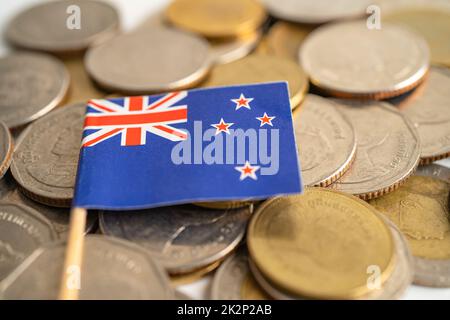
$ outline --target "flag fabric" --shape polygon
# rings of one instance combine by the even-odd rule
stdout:
[[[196,202],[259,199],[302,192],[302,186],[287,85],[284,81],[271,83],[190,90],[160,95],[90,100],[87,105],[73,205],[82,208],[117,210],[146,208],[169,205]]]

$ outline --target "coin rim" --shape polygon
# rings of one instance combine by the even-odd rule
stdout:
[[[11,134],[9,130],[9,129],[4,122],[0,120],[0,130],[3,130],[6,134],[7,141],[6,144],[7,145],[6,149],[7,149],[5,158],[1,160],[0,167],[0,179],[4,178],[3,177],[6,173],[9,168],[12,161],[12,157],[13,153],[14,145]]]

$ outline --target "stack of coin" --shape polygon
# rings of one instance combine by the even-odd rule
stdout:
[[[136,211],[130,211],[117,213],[107,212],[100,212],[100,229],[104,234],[126,239],[136,243],[145,248],[160,262],[169,273],[175,276],[175,282],[190,282],[215,269],[222,260],[235,249],[243,238],[251,212],[249,207],[239,209],[219,210],[203,209],[197,206],[185,205]]]
[[[207,38],[211,45],[211,57],[214,63],[222,64],[234,61],[248,55],[256,46],[259,41],[261,34],[261,27],[266,19],[266,13],[264,8],[257,0],[217,0],[213,2],[206,0],[176,0],[169,5],[165,13],[165,16],[168,22],[181,29],[196,33]]]
[[[355,197],[331,190],[318,188],[309,188],[304,195],[272,199],[263,204],[254,215],[249,225],[247,239],[250,259],[249,269],[260,286],[272,297],[278,299],[377,299],[398,298],[411,282],[412,267],[408,249],[398,230],[388,224],[371,206]],[[242,283],[245,277],[240,277]]]
[[[188,88],[281,81],[289,84],[293,120],[304,184],[308,187],[304,195],[271,199],[259,204],[252,199],[202,203],[125,212],[90,212],[85,233],[101,233],[87,236],[81,299],[180,299],[176,286],[190,283],[215,272],[211,293],[212,299],[398,299],[413,280],[417,284],[436,287],[450,287],[449,243],[450,169],[436,165],[417,167],[450,156],[449,33],[450,5],[437,9],[427,0],[397,0],[402,8],[382,9],[382,29],[369,29],[364,16],[371,1],[353,0],[328,1],[284,0],[175,0],[136,29],[119,35],[119,12],[105,2],[95,0],[45,2],[20,12],[5,28],[6,39],[21,50],[0,59],[0,299],[33,298],[54,299],[57,295],[61,270],[78,157],[85,104],[88,99],[163,92]],[[68,17],[68,7],[81,10],[81,29]]]
[[[414,282],[421,285],[436,287],[450,287],[450,213],[449,202],[450,180],[450,169],[439,165],[429,165],[431,166],[420,167],[416,174],[406,184],[395,191],[380,198],[369,201],[373,206],[394,222],[406,237],[414,257]]]

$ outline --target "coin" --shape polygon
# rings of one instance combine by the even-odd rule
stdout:
[[[448,41],[450,30],[450,8],[448,5],[446,9],[442,8],[431,8],[427,3],[422,6],[424,7],[410,8],[405,8],[394,11],[382,16],[383,22],[397,23],[406,26],[419,34],[425,38],[430,48],[431,54],[431,62],[434,64],[443,64],[450,67],[450,41]]]
[[[266,19],[266,14],[262,5],[258,2],[254,0],[217,0],[213,1],[205,0],[176,0],[171,3],[166,11],[166,16],[169,22],[180,28],[195,32],[211,38],[217,37],[221,38],[238,36],[247,33],[253,32],[261,26]]]
[[[33,121],[47,113],[57,106],[64,98],[67,92],[70,80],[68,72],[62,63],[54,57],[44,54],[20,52],[0,58],[0,119],[10,128],[18,127],[27,123]]]
[[[283,291],[295,296],[314,298],[329,298],[344,299],[360,297],[368,293],[366,269],[370,266],[378,266],[382,283],[388,278],[392,271],[395,260],[395,246],[389,229],[371,206],[356,197],[326,189],[310,188],[303,195],[275,198],[264,203],[253,216],[248,229],[247,240],[250,256],[262,274]]]
[[[401,298],[404,293],[413,280],[413,263],[412,256],[407,243],[400,231],[396,226],[387,219],[382,219],[388,224],[395,243],[395,254],[396,258],[392,273],[386,280],[382,286],[378,287],[373,282],[367,294],[358,298],[364,300],[389,300]],[[282,291],[271,283],[270,281],[263,276],[252,261],[249,261],[251,271],[258,283],[274,298],[284,300],[292,300],[305,299],[308,297],[296,297]],[[372,269],[368,269],[367,276],[374,278],[369,281],[376,281],[376,276],[372,271]]]
[[[45,243],[56,240],[56,233],[49,221],[44,217],[34,210],[26,206],[2,201],[0,204],[0,281],[2,280],[30,255],[33,251]]]
[[[374,286],[370,293],[364,297],[364,299],[379,300],[387,300],[400,299],[412,282],[414,277],[413,266],[414,261],[406,239],[398,228],[392,222],[385,218],[384,221],[390,227],[396,247],[396,262],[391,275],[379,289]],[[371,275],[376,276],[373,272]]]
[[[211,59],[217,64],[223,64],[232,62],[240,59],[246,56],[252,52],[258,44],[261,37],[261,32],[254,32],[253,33],[236,38],[231,39],[210,39],[209,42],[211,46]]]
[[[368,29],[365,22],[355,21],[326,25],[314,30],[304,42],[299,53],[299,61],[315,86],[335,96],[349,98],[382,99],[399,95],[417,86],[427,73],[429,66],[429,52],[428,47],[424,39],[404,28],[386,23],[384,23],[381,30],[372,30]]]
[[[268,51],[275,56],[292,60],[296,62],[298,61],[298,54],[300,46],[313,29],[313,27],[282,21],[277,21],[270,29],[267,35],[267,39]]]
[[[69,207],[73,196],[78,159],[80,147],[85,108],[84,104],[80,103],[62,107],[30,125],[23,134],[23,138],[19,142],[14,154],[11,169],[14,178],[23,192],[34,200],[47,205],[61,207]]]
[[[170,286],[168,277],[160,265],[149,255],[147,251],[127,241],[109,237],[94,235],[90,235],[85,238],[83,264],[81,270],[81,279],[80,300],[119,300],[128,299],[132,300],[151,299],[174,299],[174,294]],[[60,279],[58,275],[62,274],[66,245],[62,242],[47,245],[36,251],[0,285],[0,298],[8,300],[13,299],[35,299],[44,300],[57,298],[60,285]]]
[[[211,264],[189,273],[185,274],[171,275],[170,278],[171,284],[174,286],[178,286],[192,283],[200,279],[213,271],[218,268],[222,261],[223,260],[219,260],[219,261],[214,262]]]
[[[119,27],[119,19],[117,11],[110,5],[104,1],[81,0],[61,0],[42,3],[27,9],[15,17],[8,26],[6,30],[6,38],[14,45],[28,49],[37,50],[41,50],[56,53],[78,52],[85,49],[89,46],[100,42],[115,35]]]
[[[246,248],[240,248],[237,252],[225,260],[224,262],[216,272],[211,287],[211,298],[215,300],[268,300],[270,298],[259,286],[254,279],[248,267],[248,254]]]
[[[194,86],[206,76],[210,68],[209,47],[207,41],[195,35],[167,28],[153,28],[119,36],[89,50],[84,58],[87,71],[97,84],[106,90],[132,94],[141,94],[181,89]]]
[[[302,173],[303,183],[308,186],[328,186],[344,174],[350,167],[356,155],[356,138],[354,130],[349,121],[338,111],[334,102],[309,93],[305,99],[300,110],[296,110],[293,114],[293,118],[298,151],[302,166]]]
[[[254,54],[231,63],[215,66],[212,71],[208,79],[202,85],[202,87],[211,87],[244,84],[259,83],[279,81],[288,81],[291,104],[292,109],[297,107],[303,99],[308,89],[308,79],[300,67],[294,62],[276,57]]]
[[[397,225],[406,237],[414,255],[415,283],[435,287],[450,287],[450,215],[448,205],[448,196],[450,188],[450,169],[436,164],[418,168],[417,174],[409,179],[403,186],[393,193],[374,200],[369,203],[384,214]]]
[[[357,148],[355,160],[349,170],[338,180],[329,187],[356,195],[365,200],[378,197],[394,190],[406,180],[414,171],[418,165],[421,149],[420,139],[417,131],[405,115],[387,103],[375,101],[371,102],[336,100],[338,107],[350,121],[355,130],[357,139]]]
[[[100,229],[105,234],[127,239],[143,246],[172,274],[180,274],[192,272],[221,259],[233,250],[243,238],[250,213],[248,208],[232,210],[212,210],[188,205],[180,206],[164,207],[137,211],[119,212],[100,212]]]
[[[12,159],[13,145],[12,138],[9,130],[7,126],[1,121],[0,122],[0,179],[4,176],[10,165]]]
[[[286,20],[303,23],[318,24],[329,22],[333,20],[354,18],[357,17],[364,16],[367,8],[372,2],[369,0],[340,0],[336,1],[318,0],[313,1],[305,0],[262,0],[272,15],[282,20]]]
[[[25,205],[35,210],[48,219],[52,225],[58,236],[58,238],[65,239],[67,235],[69,229],[70,215],[70,209],[66,208],[60,208],[43,205],[37,202],[30,199],[21,192],[17,187],[17,186],[2,198],[5,200],[13,203]],[[96,225],[98,220],[98,214],[95,212],[89,212],[87,217],[86,224],[85,233],[92,231]]]
[[[450,86],[450,72],[447,68],[431,67],[428,79],[421,86],[420,93],[411,97],[412,98],[400,107],[417,128],[422,143],[421,160],[421,164],[428,164],[434,161],[450,156],[450,93],[448,89]]]
[[[69,97],[67,103],[86,102],[91,99],[98,98],[103,98],[106,94],[106,93],[97,88],[89,77],[86,71],[82,57],[77,56],[75,57],[67,57],[63,59],[64,64],[68,70],[71,78],[71,84],[69,92]]]

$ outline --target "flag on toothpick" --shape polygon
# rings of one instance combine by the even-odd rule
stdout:
[[[144,208],[194,202],[258,199],[301,192],[302,186],[294,134],[287,84],[283,82],[190,90],[161,95],[92,100],[88,102],[73,207],[116,210]]]

